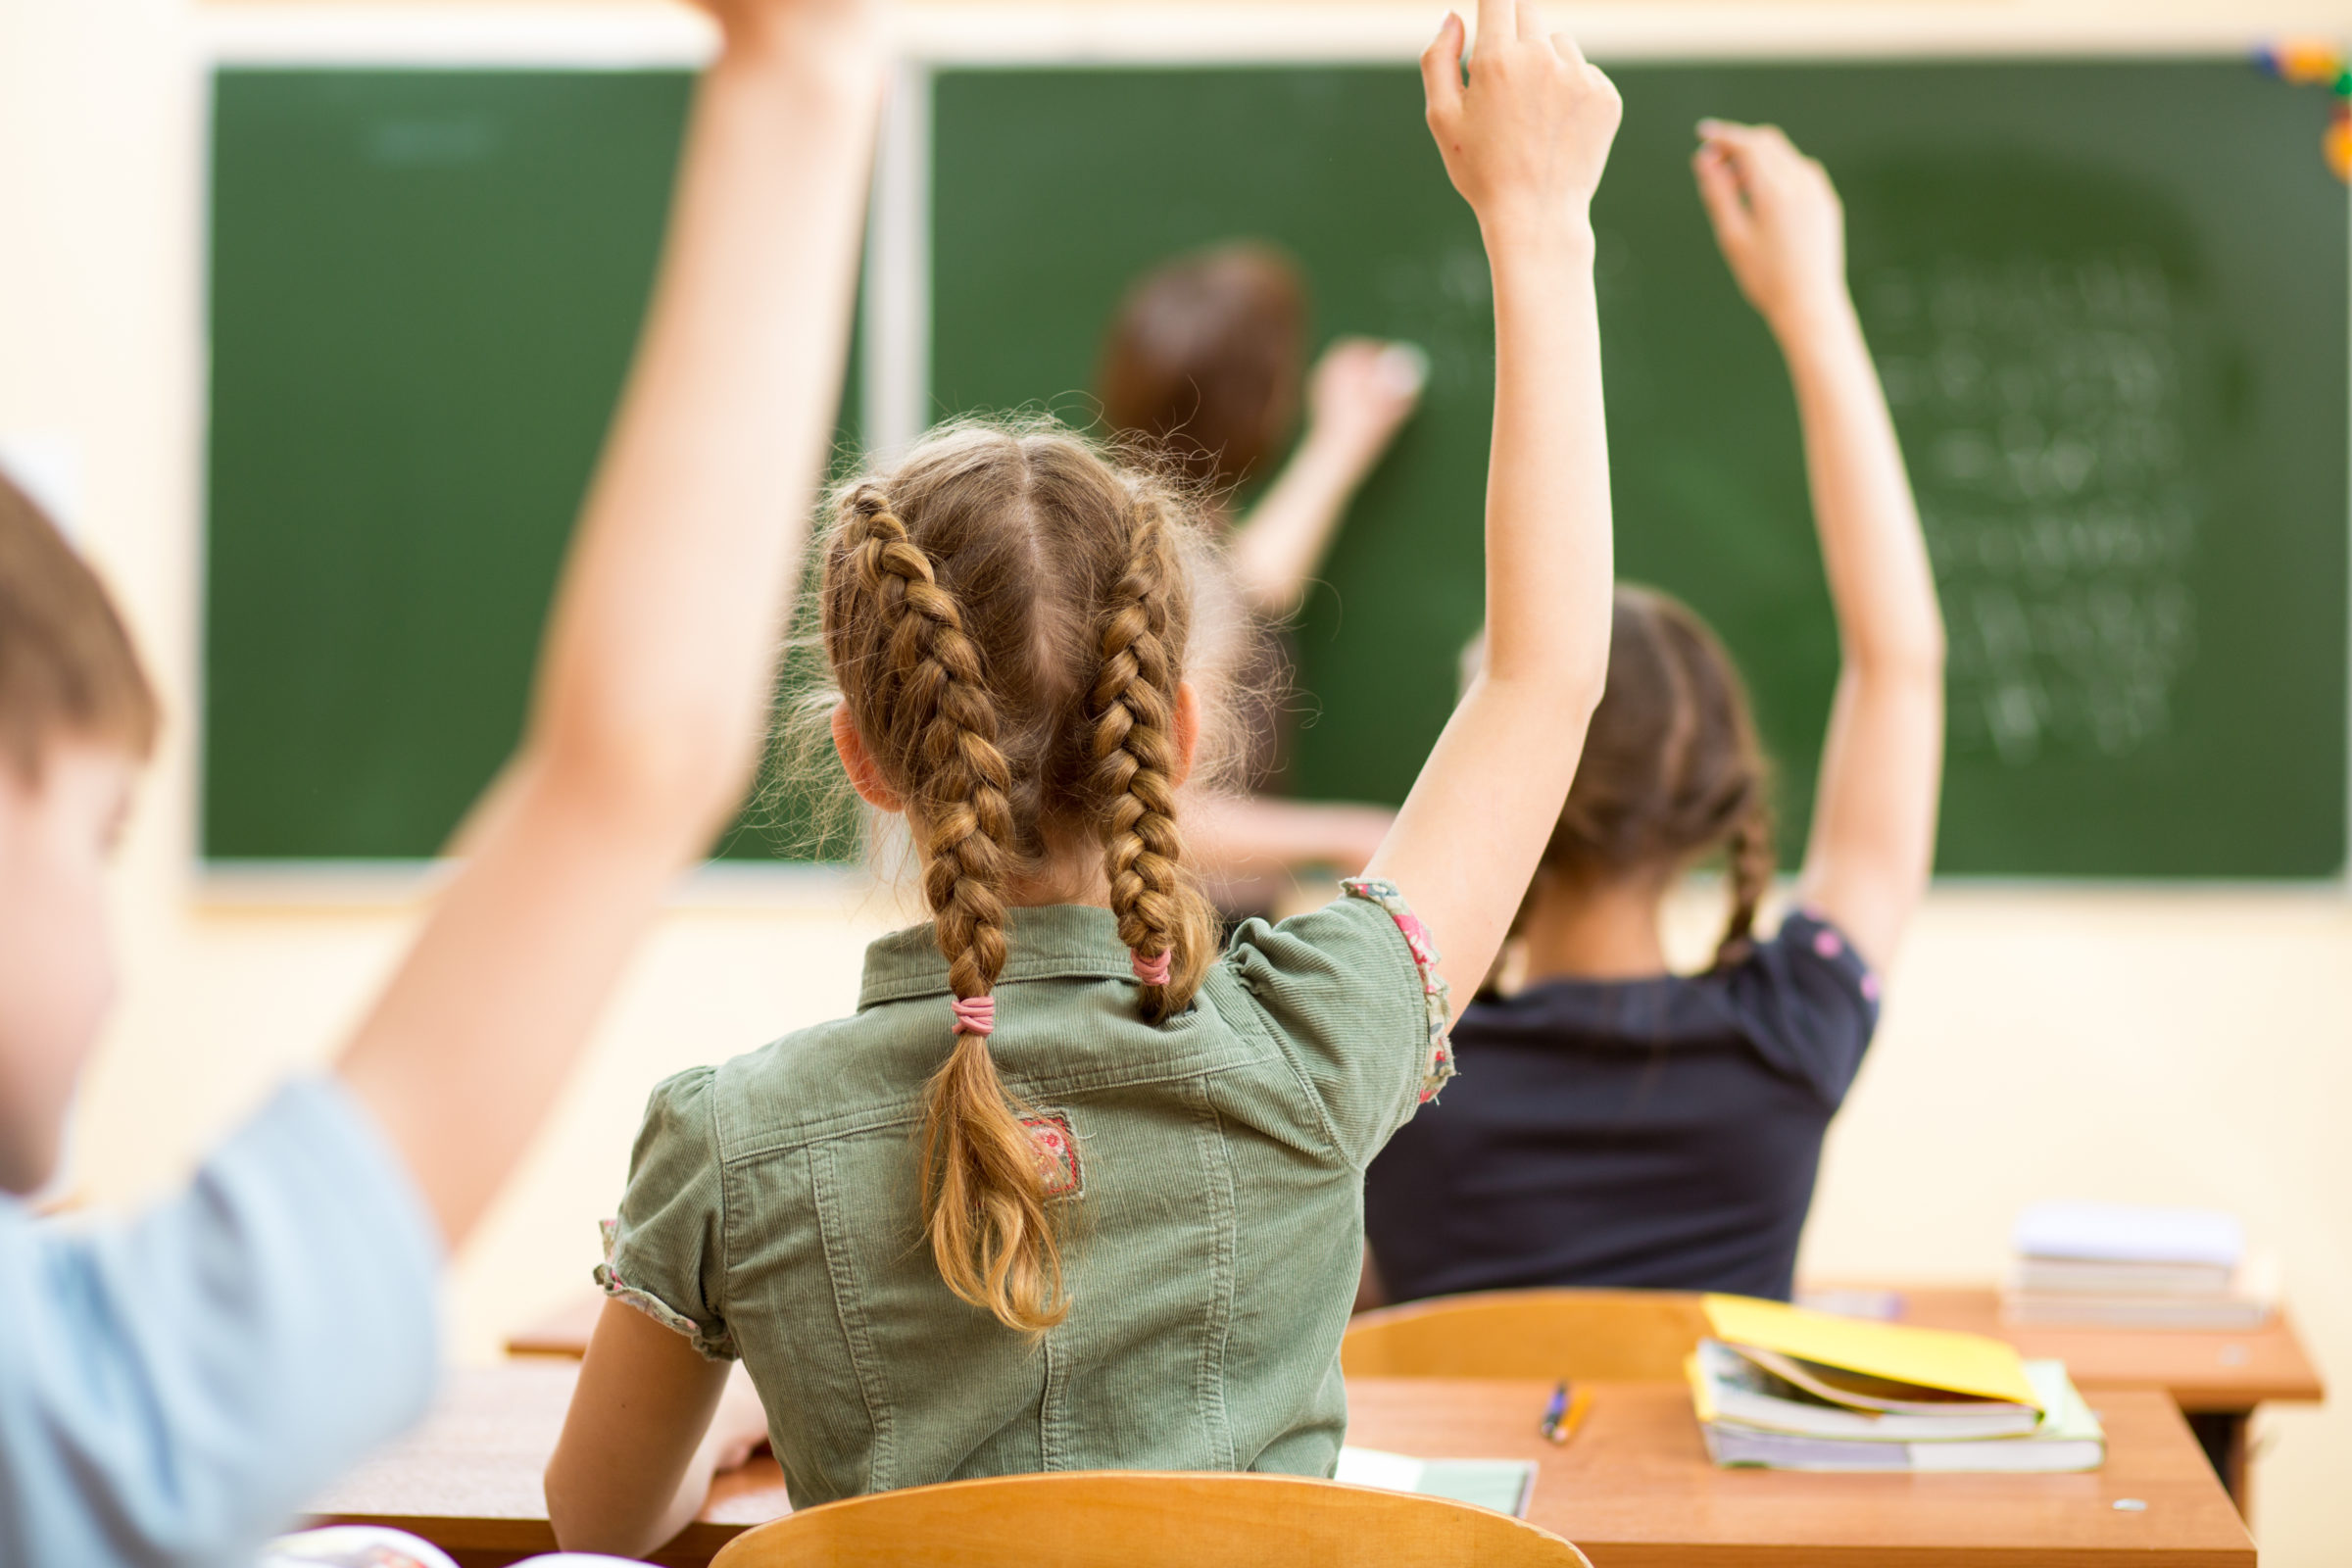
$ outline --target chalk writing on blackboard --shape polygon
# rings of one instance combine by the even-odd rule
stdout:
[[[1494,374],[1491,281],[1485,253],[1475,246],[1454,245],[1430,256],[1400,255],[1378,263],[1376,293],[1395,320],[1413,320],[1432,358],[1430,384],[1439,398],[1476,392],[1482,397]]]
[[[2183,380],[2175,291],[2151,253],[2130,249],[2060,257],[1952,258],[1867,278],[1861,304],[1890,406],[1901,432],[1943,602],[1949,639],[1950,743],[1955,753],[1989,753],[2020,766],[2047,754],[2122,759],[2169,733],[2176,682],[2196,655],[2196,608],[2190,568],[2202,518],[2183,454]]]

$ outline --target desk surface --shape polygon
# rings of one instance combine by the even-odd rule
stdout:
[[[1706,1460],[1685,1389],[1667,1385],[1595,1385],[1592,1414],[1567,1447],[1552,1447],[1535,1430],[1548,1386],[1537,1383],[1367,1378],[1350,1382],[1350,1442],[1429,1457],[1525,1457],[1541,1463],[1529,1518],[1580,1544],[1598,1568],[1642,1568],[1671,1563],[1716,1568],[1925,1568],[2132,1565],[2135,1568],[2253,1568],[2254,1545],[2172,1401],[2156,1391],[2109,1393],[2094,1398],[2110,1435],[2109,1462],[2101,1472],[2059,1476],[1820,1476],[1715,1470]],[[552,1550],[539,1481],[576,1373],[565,1361],[542,1359],[453,1372],[432,1419],[413,1437],[355,1473],[314,1504],[319,1516],[409,1528],[461,1554]],[[737,1530],[789,1509],[776,1466],[764,1458],[717,1483],[710,1505],[660,1562],[701,1563]],[[2117,1498],[2143,1500],[2144,1510],[2118,1511]]]
[[[2081,1389],[2152,1388],[2168,1392],[2184,1411],[2245,1410],[2268,1401],[2317,1401],[2324,1396],[2323,1383],[2283,1311],[2260,1330],[2240,1333],[2010,1327],[2000,1321],[1997,1293],[1988,1288],[1893,1288],[1904,1305],[1899,1322],[1986,1334],[2008,1341],[2028,1356],[2061,1358]],[[583,1353],[603,1298],[587,1294],[507,1344],[511,1353],[577,1357]]]
[[[2031,1327],[2005,1325],[2000,1319],[1997,1293],[1984,1288],[1902,1288],[1899,1322],[1990,1335],[2010,1342],[2027,1357],[2062,1359],[2077,1386],[2086,1391],[2123,1387],[2163,1388],[2186,1411],[2245,1410],[2268,1401],[2318,1401],[2325,1396],[2322,1382],[2283,1309],[2259,1330],[2242,1332]]]

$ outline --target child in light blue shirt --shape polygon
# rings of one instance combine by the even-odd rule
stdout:
[[[380,1127],[333,1079],[304,1079],[288,1086],[211,1156],[190,1186],[127,1223],[99,1229],[32,1219],[20,1203],[0,1198],[0,1561],[79,1564],[225,1560],[253,1545],[257,1532],[291,1516],[310,1493],[421,1411],[434,1382],[440,1233]]]
[[[727,820],[749,781],[841,375],[882,63],[863,0],[728,0],[716,4],[724,44],[699,90],[662,270],[638,358],[591,490],[552,613],[523,744],[466,836],[469,855],[330,1075],[289,1085],[210,1158],[190,1186],[130,1220],[83,1225],[33,1217],[22,1199],[50,1178],[74,1079],[103,1023],[113,988],[104,910],[105,864],[160,715],[130,641],[98,579],[24,494],[0,479],[0,1567],[253,1563],[267,1538],[340,1469],[416,1417],[431,1393],[439,1260],[474,1224],[541,1118],[663,889]]]

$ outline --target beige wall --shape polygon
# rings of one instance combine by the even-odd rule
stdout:
[[[89,1079],[76,1132],[79,1181],[101,1198],[132,1197],[169,1178],[289,1065],[320,1059],[395,956],[415,909],[392,904],[262,907],[204,903],[188,869],[201,396],[201,102],[186,7],[174,0],[0,0],[0,433],[51,432],[79,450],[84,536],[122,588],[180,716],[147,794],[120,874],[125,980],[122,1008]],[[1946,889],[1932,902],[1893,978],[1886,1030],[1833,1144],[1805,1259],[1814,1273],[1985,1279],[1999,1266],[2009,1215],[2029,1198],[2066,1194],[2219,1204],[2238,1211],[2287,1255],[2294,1305],[2324,1365],[2352,1378],[2352,903],[2338,893],[2108,892],[2024,888]],[[450,1295],[454,1354],[490,1355],[501,1333],[576,1290],[594,1253],[593,1221],[612,1204],[643,1092],[662,1072],[735,1052],[849,1005],[858,948],[889,916],[882,903],[806,889],[677,909],[646,948],[570,1093],[511,1192],[455,1270]],[[2352,1402],[2331,1411],[2278,1410],[2263,1421],[2256,1522],[2273,1563],[2344,1562],[2352,1520]],[[2173,23],[2244,22],[2244,9],[2212,3],[2133,8]],[[2309,22],[2341,8],[2302,6]]]

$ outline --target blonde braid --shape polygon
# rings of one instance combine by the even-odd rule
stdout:
[[[1000,720],[978,648],[964,630],[960,609],[877,485],[865,484],[849,493],[841,547],[882,628],[883,652],[871,710],[894,731],[909,735],[916,772],[910,805],[923,839],[925,893],[958,1004],[991,998],[1006,956],[1004,899],[1014,831],[1009,764],[998,745]],[[925,1102],[922,1203],[935,1262],[952,1292],[1016,1330],[1038,1334],[1067,1317],[1057,1242],[1038,1151],[997,1071],[987,1041],[993,1025],[993,1002],[972,1013],[986,1022],[966,1026],[960,1005],[953,1053],[928,1086]]]
[[[1147,1017],[1159,1022],[1188,1007],[1206,968],[1212,918],[1203,897],[1184,874],[1173,779],[1178,767],[1174,722],[1179,675],[1169,649],[1170,596],[1181,580],[1174,540],[1160,498],[1146,492],[1130,505],[1127,561],[1105,601],[1100,624],[1101,662],[1091,695],[1095,785],[1102,802],[1105,867],[1120,939],[1134,953]]]

